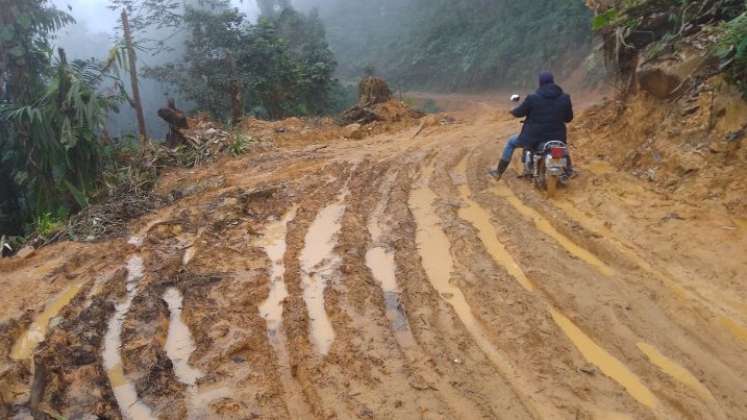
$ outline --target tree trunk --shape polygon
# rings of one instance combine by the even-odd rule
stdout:
[[[229,93],[231,97],[232,123],[235,125],[239,124],[243,117],[243,107],[241,91],[241,84],[238,78],[236,66],[236,62],[230,54],[228,54],[227,59],[231,74],[230,91]]]
[[[129,25],[128,17],[126,12],[123,8],[121,16],[129,63],[132,88],[132,93],[134,105],[138,122],[139,131],[142,144],[145,145],[148,139],[147,134],[144,114],[140,95],[137,75],[136,56],[132,41],[132,36]]]

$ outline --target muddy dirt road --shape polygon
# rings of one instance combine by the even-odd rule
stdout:
[[[506,137],[518,127],[497,108],[475,100],[457,113],[456,123],[426,127],[416,138],[417,127],[360,141],[341,140],[287,147],[166,176],[158,187],[161,192],[189,189],[191,194],[131,225],[129,238],[96,244],[60,244],[37,251],[33,257],[0,261],[0,313],[0,418],[24,418],[34,413],[79,418],[94,415],[112,418],[319,418],[471,419],[480,418],[615,419],[634,418],[747,419],[747,222],[730,218],[717,202],[683,203],[597,160],[592,152],[578,151],[577,160],[581,175],[552,201],[510,174],[499,184],[485,177]]]

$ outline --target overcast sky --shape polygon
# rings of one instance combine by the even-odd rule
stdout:
[[[59,8],[67,11],[68,6],[73,7],[70,12],[79,24],[86,25],[91,32],[98,33],[102,32],[107,34],[111,33],[116,24],[118,12],[108,9],[109,0],[51,0],[51,2]],[[255,0],[231,0],[240,10],[247,14],[253,20],[257,13],[257,9]]]

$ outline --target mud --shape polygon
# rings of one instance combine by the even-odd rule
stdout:
[[[224,158],[202,168],[167,172],[155,189],[165,194],[199,184],[178,200],[131,223],[132,240],[55,244],[24,259],[0,260],[0,292],[6,298],[0,312],[0,418],[24,416],[191,419],[216,418],[380,418],[741,419],[747,411],[747,290],[742,278],[747,269],[747,229],[733,193],[720,205],[717,199],[691,200],[692,195],[632,174],[590,141],[576,160],[580,175],[552,201],[510,171],[498,185],[484,175],[499,153],[503,139],[518,128],[489,97],[447,96],[455,122],[424,127],[396,123],[354,143],[328,131],[283,136],[274,146],[234,159]],[[24,347],[23,357],[11,358],[15,346]],[[585,136],[584,128],[575,127],[574,136]]]
[[[138,284],[143,276],[143,259],[138,256],[133,256],[128,260],[126,285],[127,295],[124,301],[116,305],[114,314],[110,319],[106,335],[104,339],[103,356],[103,366],[106,371],[117,402],[124,418],[136,420],[156,418],[151,411],[138,397],[134,385],[125,375],[120,349],[122,345],[121,337],[122,331],[122,324],[131,306],[138,289]]]
[[[343,202],[347,193],[342,193],[336,202],[321,210],[309,229],[305,239],[305,244],[300,257],[303,276],[304,294],[304,300],[309,311],[311,340],[320,354],[326,355],[334,341],[335,333],[327,314],[325,303],[325,289],[331,277],[334,276],[339,264],[338,258],[333,252],[336,245],[336,236],[340,228],[340,220],[345,210]]]

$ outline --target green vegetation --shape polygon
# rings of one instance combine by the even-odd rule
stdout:
[[[702,31],[708,31],[715,34],[706,38],[712,49],[721,61],[718,71],[725,71],[729,80],[736,85],[747,95],[747,18],[744,13],[747,8],[747,1],[743,0],[621,0],[613,7],[599,13],[593,21],[593,28],[600,33],[604,40],[605,54],[608,62],[616,68],[621,79],[630,81],[637,64],[635,58],[640,51],[644,60],[649,61],[664,53],[675,50],[678,43]]]
[[[252,139],[239,133],[235,133],[232,137],[232,141],[229,145],[229,152],[234,156],[238,156],[243,154],[248,151],[251,140]]]
[[[747,98],[747,11],[731,21],[723,24],[723,34],[719,42],[717,52],[723,60],[727,63],[725,68],[730,81],[740,88],[745,98]]]
[[[289,116],[320,115],[334,107],[334,91],[339,88],[333,76],[337,63],[326,42],[324,27],[316,14],[303,15],[290,7],[262,17],[256,25],[248,22],[244,16],[225,2],[217,2],[211,8],[187,7],[182,18],[182,25],[188,32],[183,59],[179,62],[146,70],[146,75],[173,85],[184,98],[195,103],[199,108],[227,121],[235,112],[234,106],[241,106],[241,113],[251,113],[267,118],[276,119]]]
[[[551,69],[562,77],[574,71],[591,51],[591,13],[582,0],[532,0],[528,1],[492,0],[477,2],[473,0],[330,0],[320,5],[320,14],[327,27],[330,43],[341,65],[341,76],[356,81],[373,64],[379,74],[394,85],[417,89],[455,90],[502,87],[511,84],[534,85],[537,71]],[[301,5],[312,6],[320,2],[313,0],[298,0]]]
[[[49,38],[53,32],[73,20],[70,16],[51,7],[46,0],[3,0],[4,17],[9,17],[0,27],[0,62],[5,90],[0,93],[0,153],[2,157],[2,169],[0,173],[0,228],[5,232],[20,234],[22,225],[31,223],[47,230],[55,225],[46,222],[51,214],[67,214],[86,206],[88,194],[95,188],[98,175],[105,163],[104,146],[99,140],[108,112],[114,110],[121,97],[117,94],[105,96],[96,89],[107,78],[109,69],[91,62],[67,62],[64,51],[60,50],[54,62]]]

